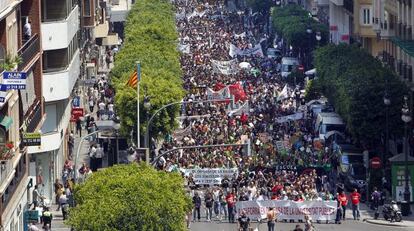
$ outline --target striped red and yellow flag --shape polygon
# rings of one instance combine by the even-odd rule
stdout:
[[[136,70],[135,70],[130,77],[126,85],[127,85],[131,87],[136,87],[138,82],[138,75]]]

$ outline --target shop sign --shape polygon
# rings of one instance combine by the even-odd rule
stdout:
[[[23,142],[25,146],[40,146],[41,144],[41,134],[38,132],[34,133],[24,133],[23,136]]]

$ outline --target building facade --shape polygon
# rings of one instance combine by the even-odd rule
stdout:
[[[34,184],[39,185],[39,191],[49,200],[53,198],[53,184],[56,179],[61,179],[62,173],[63,165],[68,153],[67,140],[70,133],[71,98],[75,84],[80,74],[79,30],[80,26],[79,19],[79,7],[76,0],[64,0],[60,1],[48,0],[41,0],[41,43],[43,51],[42,58],[42,69],[43,73],[42,82],[42,92],[41,94],[44,99],[44,111],[46,115],[46,119],[42,125],[41,130],[41,145],[28,147],[28,152],[30,156],[29,170],[29,174]]]
[[[0,103],[0,191],[1,198],[0,205],[0,224],[3,231],[25,230],[24,214],[30,201],[30,185],[28,175],[29,156],[22,138],[23,133],[29,133],[38,132],[44,120],[42,89],[42,59],[40,17],[40,0],[9,0],[0,2],[0,55],[3,62],[0,69],[3,77],[4,71],[12,71],[25,72],[27,76],[25,89],[17,90],[6,90],[4,101]],[[26,29],[29,24],[30,30]]]

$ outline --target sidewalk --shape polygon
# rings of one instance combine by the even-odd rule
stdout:
[[[55,204],[53,204],[50,208],[53,218],[51,225],[51,230],[56,231],[69,231],[71,230],[70,227],[64,224],[63,218],[61,210],[57,211],[56,210],[58,206]],[[43,224],[38,223],[36,226],[41,230],[42,230],[42,228]]]
[[[392,223],[389,221],[384,220],[382,213],[382,207],[379,208],[380,213],[379,217],[376,221],[374,218],[374,211],[369,208],[366,204],[360,204],[360,206],[361,220],[371,224],[382,225],[397,227],[414,227],[414,213],[412,213],[412,214],[408,216],[404,216],[402,222],[394,222]],[[351,216],[352,218],[352,209],[348,209],[350,210],[347,210],[347,216]],[[414,206],[411,206],[411,211],[413,211],[414,212]]]

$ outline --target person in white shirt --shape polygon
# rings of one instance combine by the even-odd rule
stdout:
[[[31,35],[32,35],[31,22],[29,19],[25,24],[23,28],[24,38],[26,41],[30,39]]]

